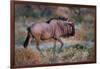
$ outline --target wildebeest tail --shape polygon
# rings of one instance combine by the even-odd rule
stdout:
[[[23,45],[25,49],[28,45],[30,37],[30,31],[31,33],[30,28],[29,26],[27,29],[28,33],[24,43]]]

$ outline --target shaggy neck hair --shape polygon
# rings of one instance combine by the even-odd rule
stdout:
[[[48,24],[53,20],[60,20],[67,21],[68,19],[69,18],[61,17],[61,16],[57,18],[53,18],[49,19],[46,23],[48,23]]]

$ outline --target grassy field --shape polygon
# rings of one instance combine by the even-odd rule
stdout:
[[[81,45],[82,44],[75,44],[77,45],[73,45],[67,48],[63,48],[63,51],[59,53],[58,52],[58,47],[57,49],[56,47],[54,51],[54,47],[52,48],[41,49],[43,54],[45,55],[43,57],[37,50],[33,50],[32,48],[23,49],[25,48],[16,48],[15,51],[15,63],[16,61],[15,65],[18,66],[28,65],[43,64],[48,64],[59,63],[63,63],[78,62],[83,62],[94,61],[95,55],[93,46],[90,47]]]

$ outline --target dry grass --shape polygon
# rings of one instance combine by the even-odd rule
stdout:
[[[15,60],[16,58],[15,62],[16,66],[30,65],[41,64],[47,64],[62,63],[66,63],[81,62],[85,62],[90,61],[90,62],[95,60],[95,58],[94,47],[89,48],[85,48],[85,47],[79,44],[66,48],[63,48],[63,51],[60,53],[56,52],[58,51],[57,47],[55,53],[53,48],[51,48],[41,49],[43,54],[44,54],[44,56],[40,56],[42,55],[36,50],[29,48],[26,49],[22,48],[16,48],[15,51]]]
[[[70,63],[75,62],[81,62],[94,61],[94,57],[95,58],[93,54],[92,49],[88,49],[90,50],[86,49],[82,50],[84,49],[80,49],[71,47],[69,48],[64,48],[62,52],[61,53],[57,53],[57,52],[56,50],[55,55],[52,50],[47,50],[43,51],[43,52],[45,56],[46,57],[42,59],[42,62],[43,64],[46,63],[50,64],[55,63],[68,63],[72,62]]]
[[[15,65],[17,66],[26,65],[39,64],[41,60],[40,56],[38,52],[33,52],[31,48],[23,49],[25,48],[17,48],[19,49],[15,49]]]

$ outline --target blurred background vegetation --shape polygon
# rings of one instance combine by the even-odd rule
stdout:
[[[96,13],[95,15],[96,11],[95,8],[91,7],[87,7],[83,6],[85,7],[77,6],[79,7],[73,6],[51,6],[39,5],[23,4],[16,4],[15,7],[15,44],[16,48],[21,46],[23,43],[27,35],[27,31],[26,28],[32,24],[35,23],[45,22],[51,18],[53,17],[57,17],[62,16],[67,17],[71,20],[75,22],[75,36],[67,38],[66,37],[64,41],[63,39],[63,41],[68,44],[64,46],[72,46],[74,47],[66,48],[65,48],[63,52],[59,55],[59,54],[57,55],[56,53],[56,58],[59,57],[58,59],[60,60],[61,58],[61,62],[70,62],[87,61],[87,60],[91,61],[92,59],[93,62],[94,55],[91,54],[94,54],[94,46],[95,36],[94,38],[95,32],[95,21]],[[22,63],[22,65],[26,59],[26,55],[27,56],[26,52],[30,51],[29,50],[20,49],[16,49],[16,65]],[[47,49],[42,51],[46,54],[44,55],[46,55],[50,54],[51,56],[45,57],[45,61],[43,57],[40,57],[39,59],[39,63],[46,63],[44,62],[50,63],[48,62],[52,63],[52,61],[48,59],[50,58],[52,59],[52,49],[50,48]],[[31,54],[35,52],[34,50],[34,52],[31,50],[29,53],[31,52]],[[18,55],[23,55],[23,57],[22,57]],[[40,42],[40,46],[42,45]],[[34,55],[32,57],[33,59],[34,57]],[[59,62],[57,61],[59,60],[55,61],[55,62]],[[30,55],[29,55],[30,57],[32,56]],[[34,63],[34,62],[35,61],[31,62]],[[80,59],[83,58],[82,60]],[[44,43],[46,43],[45,41]],[[89,59],[91,58],[91,60]],[[31,58],[30,60],[32,60]],[[41,58],[41,62],[40,60]],[[27,61],[29,61],[28,59]],[[89,46],[91,47],[88,47]],[[77,54],[78,53],[80,54]],[[81,55],[82,54],[84,55]],[[25,60],[24,59],[25,57]],[[27,63],[28,65],[28,62]]]
[[[76,30],[76,39],[85,40],[89,40],[93,41],[94,39],[94,31],[95,13],[95,11],[96,13],[95,8],[87,7],[89,8],[85,7],[76,7],[72,6],[70,7],[66,6],[66,7],[57,6],[53,6],[37,5],[31,5],[27,4],[29,5],[21,4],[16,4],[15,9],[15,37],[16,35],[15,43],[17,43],[21,44],[25,39],[24,39],[26,35],[25,34],[26,32],[26,28],[33,23],[41,22],[45,22],[51,18],[54,17],[62,16],[67,17],[75,22]]]

